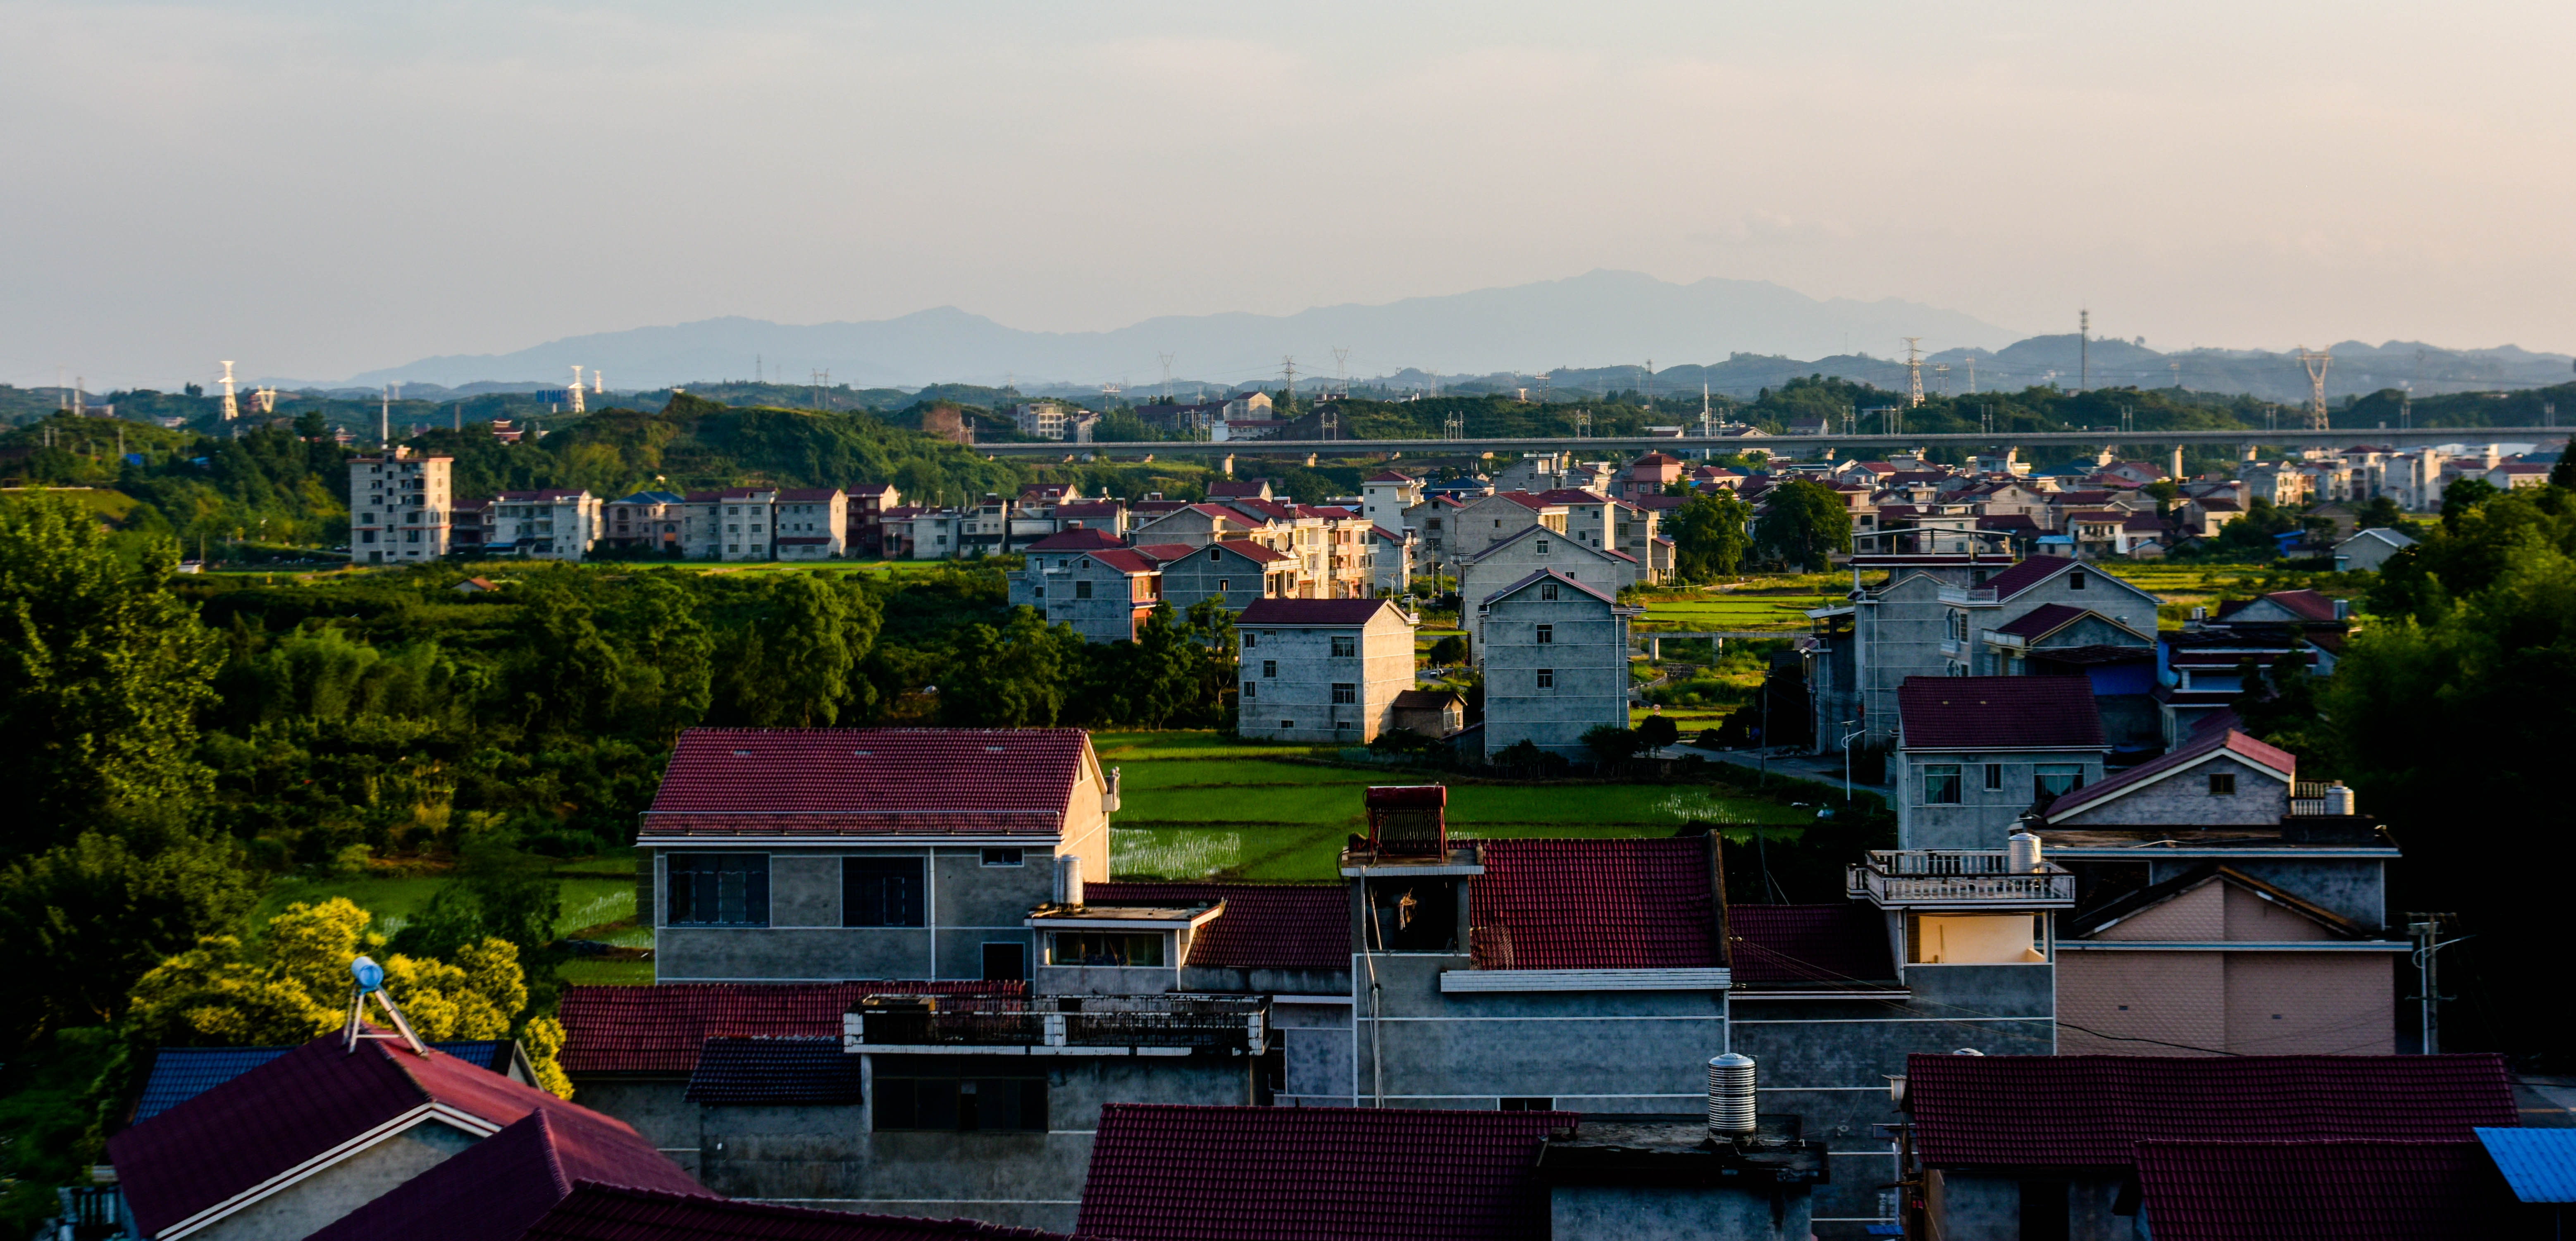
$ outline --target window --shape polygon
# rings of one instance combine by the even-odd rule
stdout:
[[[1546,555],[1550,553],[1550,544],[1549,540],[1543,539],[1536,540],[1536,554],[1541,555]]]
[[[2018,1184],[2019,1207],[2018,1234],[2022,1241],[2068,1241],[2071,1229],[2069,1205],[2069,1183],[2064,1181],[2023,1181]]]
[[[935,1074],[939,1060],[916,1057],[881,1057],[874,1078],[875,1096],[872,1108],[872,1128],[879,1130],[946,1131],[1045,1131],[1047,1127],[1047,1083],[1045,1077],[1002,1077]]]
[[[2080,591],[2086,589],[2086,573],[2080,569],[2069,572],[2068,580],[2069,590]]]
[[[1074,583],[1076,600],[1091,599],[1093,583],[1087,580],[1081,580]]]
[[[925,925],[923,859],[916,857],[852,857],[843,859],[844,927],[917,927]]]
[[[1504,1097],[1499,1100],[1498,1110],[1507,1112],[1520,1111],[1553,1111],[1554,1106],[1552,1097]]]
[[[1552,644],[1552,625],[1537,625],[1535,629],[1535,642],[1539,644]]]
[[[985,848],[981,850],[980,865],[988,867],[1016,867],[1025,865],[1024,850],[1016,847],[1009,848]]]
[[[2232,796],[2236,790],[2235,784],[2236,778],[2234,773],[2220,773],[2208,775],[2208,791],[2211,796]]]
[[[1551,581],[1542,583],[1540,587],[1540,601],[1557,601],[1559,597],[1557,583]]]
[[[983,978],[992,981],[1025,981],[1027,945],[1015,942],[988,942],[982,945]]]
[[[1241,694],[1245,698],[1257,697],[1257,691],[1258,681],[1246,680],[1241,686]]]
[[[1345,635],[1336,635],[1331,637],[1331,656],[1335,658],[1348,658],[1357,656],[1357,636]]]
[[[1999,763],[1987,763],[1985,767],[1984,787],[1988,790],[2001,790],[2004,786],[2004,766]]]
[[[736,926],[759,927],[768,925],[768,856],[764,854],[699,854],[675,853],[668,856],[666,922],[674,926]]]
[[[1961,802],[1961,770],[1958,764],[1927,765],[1924,769],[1924,803],[1929,804],[1957,804]]]
[[[1063,966],[1161,967],[1164,963],[1163,934],[1157,932],[1135,933],[1057,932],[1050,935],[1049,964]]]
[[[2035,798],[2048,799],[2063,795],[2082,786],[2082,767],[2078,764],[2041,764],[2034,767]]]
[[[1241,647],[1247,650],[1257,648],[1259,634],[1255,632],[1243,632],[1241,636]]]
[[[1355,705],[1357,700],[1355,683],[1334,683],[1331,688],[1331,700],[1334,705]]]
[[[1294,730],[1296,726],[1295,721],[1284,719],[1279,722],[1279,728],[1284,731]]]
[[[1212,562],[1220,562],[1222,557],[1222,553],[1221,549],[1211,547],[1209,550],[1208,559]]]
[[[1221,594],[1229,592],[1230,586],[1229,579],[1220,578],[1216,580],[1216,591]]]
[[[1543,689],[1552,689],[1554,685],[1554,674],[1552,669],[1538,669],[1536,673],[1536,688]]]
[[[1277,661],[1265,659],[1262,663],[1262,677],[1267,678],[1277,678]]]

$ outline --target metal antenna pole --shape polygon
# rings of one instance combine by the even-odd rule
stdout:
[[[2440,939],[2443,924],[2456,919],[2456,914],[2445,912],[2410,913],[2409,931],[2417,946],[2411,955],[2420,970],[2421,994],[2417,998],[2421,1005],[2421,1053],[2428,1055],[2439,1054],[2439,1003],[2451,998],[2440,994],[2437,977],[2437,955],[2440,950],[2472,937],[2462,936],[2447,940]]]

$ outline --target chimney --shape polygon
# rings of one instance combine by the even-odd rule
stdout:
[[[1752,1057],[1730,1052],[1708,1061],[1708,1126],[1711,1139],[1721,1141],[1753,1133],[1756,1127],[1756,1062]]]

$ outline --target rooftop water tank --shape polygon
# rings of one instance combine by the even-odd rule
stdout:
[[[1708,1124],[1712,1137],[1723,1138],[1752,1133],[1756,1126],[1756,1062],[1752,1057],[1730,1052],[1708,1061]]]

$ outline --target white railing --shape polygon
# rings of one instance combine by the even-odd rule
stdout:
[[[1872,850],[1868,861],[1847,866],[1847,895],[1883,906],[1919,904],[2017,904],[2072,905],[2075,897],[2075,875],[2046,860],[2035,871],[2012,871],[2008,853],[1995,851]]]

